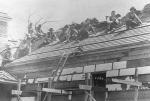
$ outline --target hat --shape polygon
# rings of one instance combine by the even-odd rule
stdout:
[[[130,10],[131,11],[132,10],[136,10],[135,7],[131,7]]]
[[[120,14],[116,14],[117,19],[118,18],[122,16]]]
[[[49,28],[49,31],[54,31],[54,29],[53,28]]]

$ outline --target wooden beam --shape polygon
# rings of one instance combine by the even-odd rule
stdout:
[[[36,101],[41,101],[41,95],[42,93],[41,92],[37,92],[37,96]],[[38,86],[39,87],[41,88],[41,85],[39,83]]]
[[[48,80],[48,88],[52,88],[52,79],[50,77]],[[52,99],[52,95],[53,94],[49,93],[48,92],[47,101],[51,101]]]
[[[135,89],[134,97],[134,101],[138,101],[138,94],[139,96],[138,86],[136,86]],[[138,69],[136,67],[135,74],[135,82],[138,82]]]
[[[141,83],[137,81],[133,82],[134,81],[129,81],[118,79],[112,79],[113,82],[125,84],[135,86],[142,86],[142,83]]]
[[[8,80],[0,79],[0,83],[9,84],[17,84],[17,81]]]
[[[88,85],[79,85],[79,89],[84,90],[91,90],[92,88],[92,86]]]
[[[69,91],[67,91],[59,89],[47,88],[42,88],[42,91],[45,92],[51,93],[64,94],[70,94]]]
[[[12,90],[12,95],[21,95],[22,93],[22,91],[18,90]]]

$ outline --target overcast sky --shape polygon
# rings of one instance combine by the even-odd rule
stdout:
[[[143,5],[150,3],[150,0],[0,0],[0,11],[3,12],[8,13],[8,14],[12,19],[13,20],[9,22],[9,31],[8,33],[9,37],[12,37],[12,39],[18,39],[23,38],[25,32],[26,34],[27,30],[27,24],[28,16],[31,15],[31,21],[34,22],[35,22],[41,18],[43,18],[44,19],[40,22],[44,22],[46,20],[57,20],[57,22],[48,23],[43,26],[44,31],[46,32],[48,27],[52,27],[55,29],[57,29],[61,27],[66,24],[73,22],[80,22],[86,19],[86,18],[90,18],[95,17],[99,19],[100,20],[104,20],[105,16],[110,14],[111,11],[114,10],[118,13],[120,13],[122,16],[126,14],[131,6],[135,6],[137,9],[141,9],[145,6]]]

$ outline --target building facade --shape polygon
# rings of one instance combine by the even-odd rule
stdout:
[[[82,101],[86,99],[86,90],[79,89],[79,85],[92,85],[91,93],[97,101],[133,101],[137,93],[135,90],[138,88],[130,84],[118,83],[113,81],[113,79],[122,80],[128,81],[133,83],[137,81],[143,84],[138,89],[139,96],[138,97],[138,101],[147,101],[150,99],[149,95],[150,91],[149,89],[150,75],[150,50],[149,52],[150,46],[150,24],[146,24],[141,26],[134,29],[128,30],[120,30],[108,35],[94,37],[86,39],[78,43],[71,43],[65,44],[61,43],[54,46],[47,46],[35,51],[24,57],[16,60],[9,64],[5,66],[6,70],[13,74],[15,74],[18,78],[23,80],[23,81],[27,80],[26,85],[22,85],[22,90],[25,93],[20,96],[25,97],[35,97],[37,101],[41,101],[44,99],[49,101],[49,96],[52,101]],[[49,78],[51,78],[51,74],[55,71],[58,66],[59,61],[64,53],[69,55],[69,56],[61,73],[61,75],[58,80],[59,72],[57,72],[53,82],[51,86],[55,89],[63,90],[68,91],[72,91],[72,93],[67,95],[63,94],[57,94],[53,93],[51,97],[51,95],[47,95],[46,99],[45,99],[46,91],[43,91],[42,88],[50,88],[49,84]],[[71,54],[80,46],[82,48],[83,52],[75,54]],[[60,67],[63,65],[61,63]],[[86,76],[89,74],[91,76]]]

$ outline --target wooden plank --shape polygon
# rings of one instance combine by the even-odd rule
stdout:
[[[131,75],[135,75],[135,68],[129,68],[125,69],[120,69],[119,77],[120,76],[126,76],[129,75],[127,76]]]
[[[108,90],[109,91],[121,91],[122,90],[121,85],[122,84],[107,84],[106,87]]]
[[[118,62],[114,62],[113,65],[113,69],[120,69],[128,67],[127,66],[127,61],[122,61]]]
[[[112,68],[112,63],[106,63],[104,64],[96,64],[96,71],[105,71],[113,69]]]
[[[79,85],[79,89],[84,90],[91,90],[92,88],[92,86],[88,85]]]
[[[136,86],[135,89],[134,97],[134,101],[138,101],[138,94],[139,96],[138,86]],[[138,69],[136,67],[135,74],[135,82],[138,82]]]
[[[84,73],[93,72],[95,71],[95,65],[87,65],[89,66],[84,66],[84,72],[83,70]]]
[[[144,67],[140,67],[136,68],[138,69],[138,74],[150,74],[150,66],[145,66]]]
[[[74,69],[74,73],[82,73],[83,71],[83,67],[75,67]]]
[[[114,77],[119,75],[119,70],[108,70],[110,71],[106,71],[106,77]]]
[[[85,74],[76,74],[72,75],[72,81],[79,80],[85,80]]]
[[[61,75],[71,74],[74,73],[75,69],[76,68],[65,68],[67,69],[63,69]]]
[[[21,95],[22,93],[22,91],[18,90],[12,90],[11,94],[14,95]]]
[[[145,58],[150,58],[150,54],[141,54],[137,55],[129,56],[123,57],[122,56],[121,61],[130,60],[138,59]]]
[[[2,79],[0,79],[1,84],[2,83],[11,84],[17,84],[17,81],[8,80]]]
[[[142,83],[138,82],[129,81],[118,79],[112,79],[113,82],[125,84],[135,86],[142,86]]]
[[[70,92],[63,90],[59,89],[47,88],[42,88],[42,91],[45,92],[53,93],[62,94],[70,94]]]

